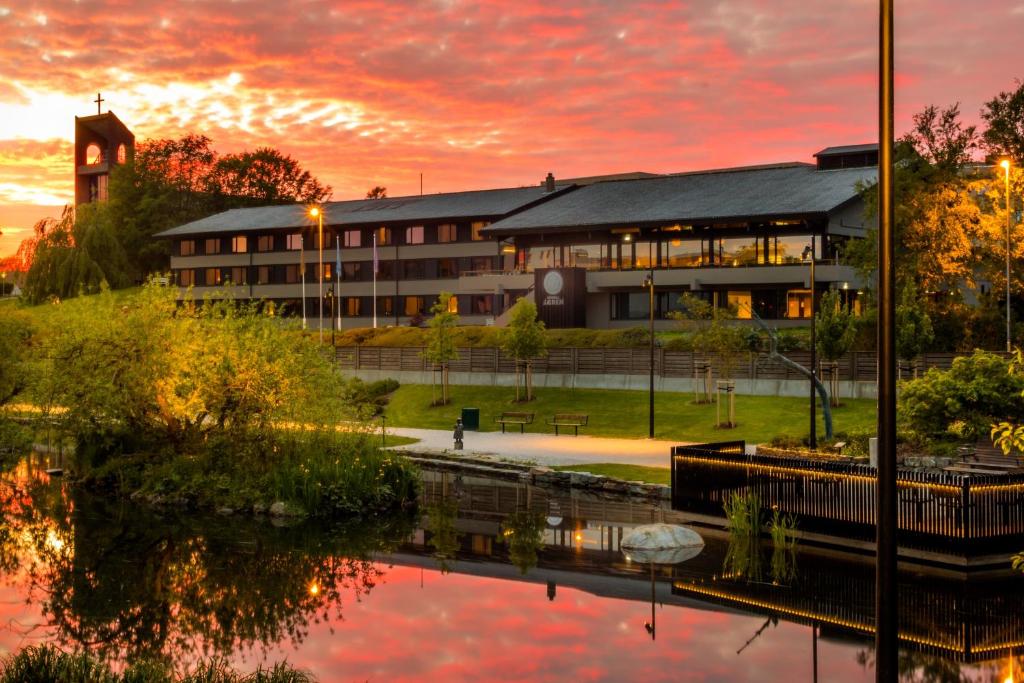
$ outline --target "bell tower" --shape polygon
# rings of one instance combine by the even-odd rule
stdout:
[[[96,201],[107,201],[109,176],[114,165],[124,163],[134,155],[134,134],[111,112],[102,113],[101,106],[104,99],[97,93],[97,115],[75,118],[75,205]]]

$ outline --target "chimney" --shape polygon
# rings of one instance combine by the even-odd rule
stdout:
[[[550,193],[555,191],[555,179],[552,173],[549,172],[545,180],[545,192]]]

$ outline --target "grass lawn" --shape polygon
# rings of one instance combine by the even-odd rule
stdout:
[[[670,469],[666,468],[621,464],[597,463],[595,464],[584,464],[556,466],[551,469],[562,471],[584,472],[627,481],[642,481],[648,483],[670,485]]]
[[[579,412],[589,414],[589,426],[580,430],[581,434],[626,438],[646,438],[648,423],[648,393],[641,391],[545,388],[537,391],[535,400],[528,404],[514,402],[514,389],[510,387],[452,386],[452,402],[447,406],[431,407],[431,387],[427,385],[403,385],[393,394],[386,412],[389,426],[451,430],[463,406],[478,407],[481,412],[481,431],[500,430],[493,418],[504,411],[535,412],[535,422],[527,427],[527,432],[552,433],[546,422],[554,412]],[[731,429],[716,429],[716,404],[694,405],[690,394],[662,392],[656,395],[655,414],[656,438],[692,442],[743,440],[750,442],[765,442],[778,435],[806,436],[808,432],[808,398],[737,395],[735,402],[738,427]],[[843,407],[833,410],[835,432],[874,427],[875,422],[875,400],[846,400]],[[818,415],[818,435],[824,435],[819,406]]]

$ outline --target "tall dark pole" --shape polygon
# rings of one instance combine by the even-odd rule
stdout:
[[[647,284],[649,289],[649,392],[649,438],[653,439],[655,434],[654,400],[655,352],[654,322],[655,314],[654,273],[652,265]]]
[[[1011,353],[1011,315],[1010,292],[1010,247],[1011,228],[1010,195],[1010,164],[1009,160],[1004,160],[1001,165],[1004,169],[1005,173],[1005,198],[1006,220],[1006,307],[1006,352]]]
[[[879,151],[878,204],[879,208],[878,257],[878,436],[876,556],[876,681],[889,683],[898,681],[897,511],[896,502],[896,390],[895,316],[893,140],[894,136],[894,0],[880,0],[879,123]]]
[[[810,356],[811,370],[810,393],[810,419],[809,446],[812,450],[817,448],[816,427],[815,379],[817,368],[816,337],[815,300],[816,295],[815,258],[815,237],[812,233],[810,249],[810,314],[811,318],[810,337]]]

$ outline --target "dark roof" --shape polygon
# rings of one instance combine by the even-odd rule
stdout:
[[[827,147],[813,155],[815,157],[829,156],[845,154],[851,154],[878,151],[879,147],[878,143],[867,143],[854,145],[836,146]]]
[[[520,188],[470,191],[378,199],[370,199],[330,202],[323,205],[325,225],[384,225],[401,222],[475,218],[496,218],[558,194],[566,189],[547,194],[542,186]],[[230,210],[160,232],[155,236],[163,237],[278,228],[282,229],[307,227],[314,222],[308,215],[308,206],[301,204],[282,205]]]
[[[876,168],[860,168],[820,171],[810,164],[787,164],[770,167],[745,168],[624,181],[604,182],[586,186],[494,223],[484,231],[499,235],[559,228],[580,228],[606,226],[634,226],[644,224],[663,224],[823,214],[835,209],[857,196],[856,185],[859,181],[873,182],[876,178]]]

